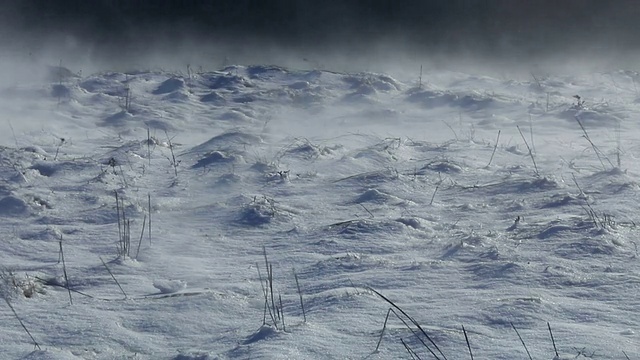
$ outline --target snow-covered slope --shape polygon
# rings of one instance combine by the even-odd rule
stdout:
[[[3,123],[0,197],[2,292],[8,303],[1,307],[0,351],[6,359],[359,359],[423,358],[470,359],[463,326],[475,359],[527,358],[520,336],[534,359],[556,358],[547,323],[552,329],[559,358],[632,359],[639,355],[640,261],[638,257],[639,143],[637,73],[618,71],[568,76],[542,76],[513,80],[446,71],[424,72],[421,85],[415,75],[294,70],[273,66],[231,66],[218,71],[99,73],[83,76],[53,68],[49,80],[5,83],[0,91]],[[396,305],[380,338],[390,305],[382,296]],[[400,310],[410,316],[429,336],[436,348]]]

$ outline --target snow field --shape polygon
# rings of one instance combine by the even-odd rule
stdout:
[[[8,306],[1,312],[0,347],[9,359],[235,359],[410,358],[405,345],[422,358],[435,358],[397,317],[390,316],[379,349],[375,351],[390,304],[370,289],[378,291],[416,320],[448,359],[469,357],[461,325],[465,326],[475,358],[510,359],[527,355],[511,324],[516,327],[534,358],[555,358],[546,323],[551,324],[560,358],[624,359],[639,354],[637,307],[640,284],[635,215],[638,199],[637,94],[633,87],[637,74],[629,71],[509,80],[451,72],[425,73],[422,87],[412,76],[291,69],[261,66],[238,66],[186,75],[161,71],[105,72],[81,77],[69,72],[65,78],[3,89],[3,115],[12,128],[2,136],[0,200],[3,293],[40,346],[38,351]],[[273,271],[274,306],[281,306],[287,331],[269,317],[263,325],[266,278],[265,251]],[[131,251],[126,258],[118,250],[123,228],[122,213],[129,219]],[[299,279],[307,321],[303,317],[293,268]],[[68,284],[58,257],[62,240]]]

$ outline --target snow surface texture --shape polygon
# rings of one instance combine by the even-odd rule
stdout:
[[[638,254],[639,174],[638,73],[623,71],[570,76],[543,75],[515,80],[442,71],[412,76],[285,69],[274,66],[231,66],[218,71],[101,73],[81,76],[52,67],[53,80],[8,83],[1,89],[4,126],[0,151],[1,288],[7,303],[0,311],[0,352],[5,359],[409,359],[411,350],[424,359],[434,358],[421,340],[442,359],[470,359],[461,325],[465,326],[474,356],[479,359],[522,359],[528,357],[514,327],[535,359],[639,358],[640,261]],[[379,292],[412,317],[438,346],[444,357],[399,310],[390,316],[377,352],[376,348],[390,304],[372,290]],[[40,348],[36,348],[8,305],[12,306]],[[554,349],[546,322],[550,322],[558,353]],[[301,309],[296,276],[306,312]]]

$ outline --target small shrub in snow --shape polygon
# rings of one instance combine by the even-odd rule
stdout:
[[[276,201],[272,198],[265,196],[259,197],[255,196],[252,202],[244,207],[241,212],[240,222],[250,225],[256,226],[270,223],[273,218],[277,215]]]
[[[11,298],[17,296],[28,298],[31,298],[38,294],[43,294],[44,290],[41,284],[33,277],[27,275],[23,278],[18,277],[14,272],[5,270],[5,271],[0,272],[0,296],[7,298]]]

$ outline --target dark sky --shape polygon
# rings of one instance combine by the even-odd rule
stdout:
[[[0,10],[0,19],[5,26],[0,27],[2,45],[15,44],[17,38],[27,43],[49,42],[54,37],[67,37],[109,53],[115,48],[121,51],[132,48],[151,48],[160,44],[189,42],[213,43],[227,41],[254,43],[262,42],[292,49],[324,48],[331,49],[365,49],[379,43],[398,44],[419,53],[434,51],[449,53],[461,51],[497,56],[527,57],[582,48],[597,52],[636,48],[640,43],[640,1],[629,0],[334,0],[81,0],[4,0]]]

